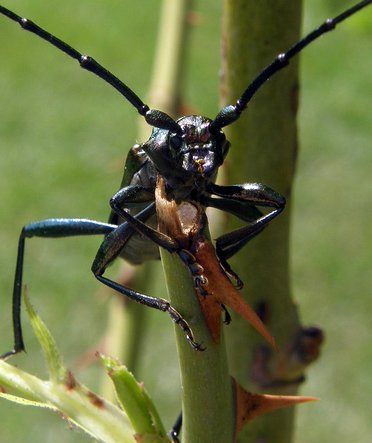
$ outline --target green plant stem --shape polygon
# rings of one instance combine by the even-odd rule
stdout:
[[[148,100],[150,105],[176,117],[179,99],[181,80],[185,58],[185,50],[188,27],[186,17],[191,8],[192,0],[163,0],[155,58],[154,62],[153,73],[148,95]]]
[[[27,405],[34,403],[34,405],[47,408],[58,411],[66,416],[70,422],[81,428],[94,438],[107,442],[134,442],[132,430],[129,421],[124,412],[117,407],[110,403],[102,401],[102,406],[98,407],[92,399],[92,393],[82,386],[76,386],[72,389],[67,389],[66,385],[61,383],[52,383],[49,381],[44,381],[15,367],[10,365],[3,361],[0,361],[0,381],[1,385],[12,389],[12,394],[23,398],[14,397],[13,401]]]
[[[203,352],[194,351],[187,341],[184,334],[177,325],[175,325],[183,391],[183,402],[182,406],[183,414],[182,443],[227,443],[233,441],[234,425],[234,413],[231,382],[228,369],[225,345],[223,335],[219,344],[213,343],[209,331],[206,326],[194,288],[194,284],[189,271],[178,258],[162,250],[161,254],[171,303],[184,317],[189,323],[195,335],[195,339],[206,348]]]
[[[290,199],[297,149],[296,117],[298,88],[298,57],[287,67],[266,83],[254,98],[238,122],[225,129],[232,146],[229,154],[228,183],[262,182],[283,194],[287,199],[286,211],[235,257],[231,261],[232,267],[245,281],[245,295],[252,306],[264,308],[270,330],[278,343],[280,351],[276,354],[266,350],[267,365],[257,372],[257,366],[263,346],[262,340],[236,315],[226,333],[232,374],[242,386],[255,392],[264,391],[263,383],[259,382],[265,371],[284,381],[288,374],[275,372],[281,359],[287,364],[285,352],[300,328],[297,310],[291,296],[289,270],[289,253]],[[300,38],[301,1],[290,2],[286,0],[263,2],[240,0],[224,0],[223,53],[222,99],[223,105],[234,103],[247,86],[264,67],[272,61],[277,54],[284,51]],[[246,427],[238,442],[262,441],[280,443],[290,443],[293,426],[293,409],[287,409],[263,417]],[[278,389],[270,388],[271,393],[294,394],[297,386],[283,383]],[[229,220],[228,227],[237,226],[235,220]]]
[[[233,440],[234,426],[232,390],[223,335],[218,346],[213,342],[204,321],[196,295],[193,282],[189,272],[177,257],[161,249],[161,255],[171,304],[189,321],[197,341],[207,348],[204,352],[198,352],[192,349],[179,327],[175,325],[183,393],[182,410],[183,414],[182,443],[217,442],[225,443]],[[153,78],[149,94],[149,102],[151,106],[158,107],[171,115],[176,116],[181,84],[180,77],[184,61],[185,40],[187,36],[186,15],[191,6],[191,0],[164,0],[163,9]]]

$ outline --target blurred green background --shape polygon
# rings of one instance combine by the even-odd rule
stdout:
[[[371,6],[305,50],[301,61],[300,151],[294,199],[292,250],[293,286],[304,324],[315,324],[325,328],[326,340],[322,357],[309,371],[302,393],[321,397],[321,402],[299,408],[296,443],[371,441],[372,369],[371,323],[372,307],[371,273],[372,255],[371,101],[372,83],[372,10]],[[53,48],[0,16],[0,227],[0,353],[9,350],[12,344],[11,294],[18,236],[22,226],[29,222],[50,217],[80,217],[107,220],[108,201],[119,185],[126,152],[137,139],[137,112],[113,90]],[[54,334],[69,367],[91,387],[98,386],[99,368],[82,366],[81,354],[96,348],[105,329],[107,300],[99,295],[101,288],[90,272],[90,266],[99,243],[98,237],[61,240],[34,239],[27,243],[25,279],[32,302]],[[14,0],[3,4],[32,19],[83,52],[92,55],[126,82],[141,97],[145,96],[150,77],[161,1],[81,0],[77,2],[68,1]],[[184,102],[198,113],[214,117],[218,108],[219,36],[222,4],[213,0],[197,1],[184,86]],[[150,314],[139,377],[159,404],[168,427],[176,416],[180,403],[178,370],[171,322],[163,313]],[[0,400],[0,443],[29,441],[77,442],[90,441],[84,434],[73,432],[58,416],[44,410],[31,409]],[[349,6],[351,2],[331,0],[313,0],[305,5],[304,33]],[[45,372],[39,348],[25,318],[24,329],[27,352],[14,358],[12,363],[43,376]],[[159,288],[154,295],[164,295]]]

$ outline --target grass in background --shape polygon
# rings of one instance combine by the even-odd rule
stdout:
[[[371,11],[363,11],[305,51],[302,64],[302,88],[300,120],[301,144],[294,204],[292,253],[294,293],[300,304],[304,323],[324,326],[327,339],[321,360],[309,370],[309,381],[302,391],[322,398],[321,402],[299,413],[298,443],[359,441],[367,443],[372,432],[368,408],[372,392],[370,375],[372,368],[370,317],[372,310],[371,285],[371,140],[370,93],[372,89],[370,48],[371,36]],[[55,216],[107,219],[109,198],[118,189],[126,152],[136,140],[137,112],[112,89],[46,44],[0,16],[1,61],[0,74],[0,186],[1,190],[0,233],[0,278],[1,352],[8,350],[12,343],[10,309],[17,240],[21,227],[28,222]],[[70,2],[14,0],[3,4],[32,19],[85,53],[92,55],[121,78],[143,98],[146,92],[150,76],[160,1],[147,2],[89,1]],[[25,274],[31,300],[53,332],[69,365],[74,367],[80,355],[99,341],[106,322],[105,300],[96,296],[99,286],[89,270],[99,243],[97,238],[60,240],[33,239],[27,243]],[[214,116],[218,107],[219,31],[221,12],[219,2],[208,0],[197,4],[198,16],[188,56],[189,65],[185,86],[186,104],[202,114]],[[178,363],[174,353],[172,324],[164,314],[153,313],[144,350],[144,362],[139,374],[156,400],[164,400],[163,410],[170,425],[179,407]],[[0,442],[5,443],[42,441],[73,442],[89,441],[86,436],[72,432],[54,414],[15,405],[0,401]],[[352,3],[312,1],[305,12],[305,32]],[[14,364],[41,372],[40,352],[34,350],[35,338],[25,321],[24,332],[28,353],[14,358]],[[97,373],[91,369],[78,376],[90,382]],[[169,345],[169,355],[164,357],[163,337]],[[153,293],[162,297],[161,288]]]

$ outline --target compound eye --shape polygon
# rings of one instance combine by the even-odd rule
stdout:
[[[170,138],[170,144],[173,149],[177,151],[180,150],[181,147],[183,142],[181,137],[177,135],[172,135]]]

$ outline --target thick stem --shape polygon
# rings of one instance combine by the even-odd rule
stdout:
[[[231,260],[232,267],[245,282],[245,293],[248,301],[262,313],[270,331],[277,341],[280,351],[276,354],[265,348],[261,338],[240,319],[235,316],[227,334],[227,340],[232,374],[242,386],[255,392],[263,391],[266,385],[273,385],[267,390],[290,394],[296,392],[296,383],[291,384],[299,374],[289,369],[293,341],[300,328],[297,310],[291,297],[289,274],[289,239],[290,199],[297,149],[296,117],[298,88],[298,59],[294,59],[291,64],[262,87],[238,121],[226,129],[232,145],[229,155],[229,168],[227,174],[229,183],[262,182],[280,192],[287,198],[288,203],[284,214]],[[223,26],[223,71],[221,91],[223,105],[234,103],[254,77],[281,52],[299,39],[301,15],[301,1],[291,2],[287,0],[260,2],[241,0],[225,0]],[[243,431],[239,441],[263,441],[279,443],[291,441],[294,411],[288,408],[257,420]],[[229,220],[229,230],[236,221]]]
[[[228,370],[226,350],[223,336],[219,333],[221,324],[221,308],[214,295],[216,291],[210,282],[218,276],[208,266],[210,262],[217,260],[213,249],[209,248],[207,219],[201,206],[192,202],[178,204],[166,196],[164,179],[158,178],[157,187],[155,193],[159,230],[177,242],[180,248],[180,253],[170,253],[161,248],[161,255],[171,306],[177,310],[187,324],[178,321],[176,325],[176,335],[183,393],[182,400],[183,423],[182,442],[224,443],[233,442],[235,424],[232,382]],[[185,331],[190,339],[193,334],[193,347],[186,338]],[[196,289],[198,279],[204,290]],[[195,269],[196,262],[200,267],[197,273]],[[197,342],[199,349],[195,350]],[[181,255],[185,263],[180,260]]]
[[[161,254],[171,303],[184,317],[189,323],[195,336],[196,341],[206,348],[203,352],[193,350],[179,327],[175,325],[183,391],[183,418],[182,443],[227,443],[233,441],[234,425],[234,413],[231,381],[228,370],[225,343],[222,335],[219,344],[214,343],[204,320],[196,294],[190,272],[181,262],[178,258],[162,250]]]

